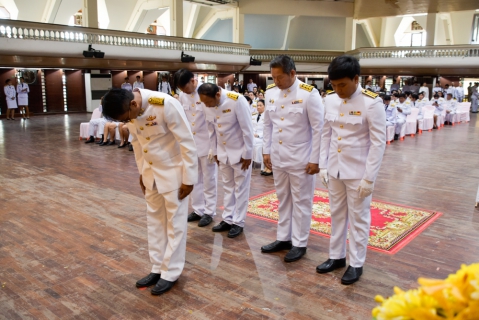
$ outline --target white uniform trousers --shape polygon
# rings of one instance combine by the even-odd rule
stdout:
[[[152,190],[146,189],[145,197],[147,204],[147,215],[148,243],[150,260],[153,265],[151,273],[161,273],[161,278],[170,281],[176,281],[182,272],[185,263],[187,228],[188,202],[188,197],[182,200],[178,200],[178,189],[167,193],[159,194],[155,185]]]
[[[471,100],[471,104],[472,112],[477,112],[478,110],[478,100],[476,96],[472,95]]]
[[[395,128],[395,132],[396,134],[400,134],[401,132],[402,126],[406,123],[406,119],[402,119],[398,118],[396,121]]]
[[[448,113],[446,113],[445,117],[445,121],[450,122],[452,123],[455,113],[453,110],[452,112]]]
[[[279,217],[277,233],[277,240],[282,241],[292,241],[292,246],[302,247],[306,247],[307,245],[310,232],[315,180],[316,175],[312,175],[305,173],[304,169],[294,170],[283,170],[273,167],[274,175],[274,181],[279,204],[278,209],[279,213]]]
[[[241,170],[242,163],[233,164],[233,165],[220,162],[219,170],[222,176],[224,193],[224,209],[222,217],[223,221],[229,224],[234,224],[243,227],[246,216],[249,198],[251,174],[252,166],[250,165],[247,171]]]
[[[360,198],[357,189],[361,180],[357,179],[346,179],[342,180],[329,176],[329,181],[328,185],[331,217],[331,234],[329,259],[341,259],[346,257],[346,245],[349,223],[349,265],[356,268],[363,266],[365,261],[370,229],[371,218],[370,209],[371,195],[365,198]]]
[[[387,127],[390,126],[395,126],[395,123],[389,122],[391,121],[386,121],[386,125]]]
[[[90,120],[89,125],[88,136],[95,136],[95,128],[96,130],[96,136],[103,134],[104,126],[106,122],[106,119],[104,118],[96,118],[98,119],[94,119]]]
[[[206,156],[198,157],[198,182],[194,186],[193,190],[190,195],[191,206],[196,213],[200,216],[207,215],[214,216],[216,213],[217,189],[217,167],[216,162],[210,163]]]

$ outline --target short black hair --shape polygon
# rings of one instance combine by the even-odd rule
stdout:
[[[194,79],[194,74],[190,71],[184,68],[179,70],[174,74],[174,87],[177,88],[182,88],[192,79]]]
[[[435,93],[433,97],[436,98],[436,97],[439,98],[439,94]]]
[[[417,99],[419,98],[419,95],[415,93],[414,92],[411,96],[412,98]]]
[[[21,77],[19,78],[25,80],[23,76]]]
[[[260,98],[257,102],[257,103],[260,102],[264,105],[265,105],[265,100],[261,99]]]
[[[404,94],[407,96],[411,95],[412,92],[410,91],[404,91]]]
[[[107,92],[103,98],[102,105],[102,111],[106,118],[116,120],[122,115],[129,111],[130,106],[130,102],[135,98],[132,92],[128,90],[119,88],[113,88]]]
[[[330,80],[338,80],[347,77],[351,79],[351,80],[360,75],[360,66],[358,61],[355,57],[347,55],[341,55],[343,56],[336,57],[331,63],[328,68],[328,76]]]
[[[200,95],[204,95],[211,98],[215,98],[216,94],[219,92],[219,88],[216,84],[208,83],[203,83],[198,89],[198,94]]]
[[[391,99],[391,96],[387,95],[384,95],[383,100],[388,101],[392,100]]]
[[[406,95],[403,93],[401,93],[396,96],[399,98],[406,98]]]
[[[137,78],[141,78],[138,74],[136,77]]]
[[[281,68],[284,74],[290,74],[292,70],[296,70],[295,64],[293,60],[290,56],[286,55],[279,55],[270,62],[270,69],[273,68]]]
[[[252,99],[248,96],[244,96],[246,100],[247,100],[249,105],[253,104],[252,103]]]
[[[5,82],[7,85],[10,80],[11,82],[11,79],[6,79]]]

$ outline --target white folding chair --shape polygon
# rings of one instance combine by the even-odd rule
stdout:
[[[386,143],[389,144],[393,141],[394,141],[395,130],[395,126],[387,126],[386,129],[387,129],[386,134]]]
[[[82,140],[82,138],[86,138],[86,139],[90,136],[88,135],[89,127],[89,122],[84,122],[80,124],[80,133],[79,140]],[[100,118],[101,117],[101,113],[99,110],[99,108],[96,108],[92,113],[91,120],[94,119]],[[98,134],[96,133],[93,135],[95,136]]]
[[[427,105],[429,106],[425,106],[422,108],[423,112],[423,119],[418,120],[419,128],[419,133],[423,133],[421,132],[425,130],[428,131],[432,131],[432,130],[434,123],[434,113],[435,107],[431,105]]]
[[[419,109],[414,107],[412,108],[411,109],[411,114],[407,115],[407,117],[405,127],[405,134],[414,137],[417,130],[417,116],[419,112]]]

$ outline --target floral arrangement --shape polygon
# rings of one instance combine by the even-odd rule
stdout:
[[[463,320],[475,320],[479,319],[479,262],[468,266],[464,265],[454,274],[449,275],[446,280],[419,278],[418,281],[420,288],[407,291],[403,291],[397,287],[394,288],[395,295],[387,299],[377,295],[374,299],[382,305],[373,308],[372,315],[375,320],[442,320],[446,319]]]

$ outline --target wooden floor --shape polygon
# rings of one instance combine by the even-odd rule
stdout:
[[[407,290],[416,286],[416,279],[421,276],[443,278],[462,265],[479,261],[479,212],[474,209],[475,196],[479,182],[479,123],[475,114],[469,123],[449,127],[388,145],[377,183],[374,198],[399,204],[440,211],[445,214],[397,254],[389,255],[369,250],[363,276],[359,282],[348,287],[338,283],[344,269],[324,275],[315,273],[315,267],[328,258],[328,238],[310,235],[307,255],[296,263],[283,263],[284,253],[268,255],[260,252],[261,246],[275,240],[276,228],[275,224],[247,216],[244,234],[233,240],[222,234],[212,233],[210,228],[198,228],[195,223],[189,225],[185,269],[177,285],[168,293],[159,297],[152,296],[149,291],[135,289],[135,281],[150,272],[147,247],[145,205],[138,183],[138,175],[132,152],[111,146],[101,147],[78,141],[79,123],[90,119],[88,114],[37,116],[25,121],[0,120],[0,319],[365,319],[370,319],[375,294],[390,295],[395,285]],[[260,176],[257,168],[253,173],[251,196],[273,189],[273,178]],[[217,209],[216,223],[221,220],[221,210]],[[218,207],[223,204],[219,196]]]

